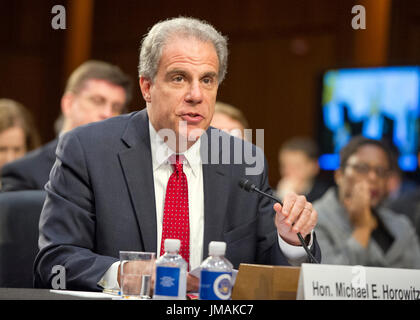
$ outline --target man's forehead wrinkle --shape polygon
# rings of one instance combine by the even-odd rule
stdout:
[[[185,53],[174,54],[168,53],[167,55],[163,56],[162,57],[161,61],[167,60],[165,64],[169,65],[177,63],[182,64],[187,64],[189,63],[195,65],[202,65],[200,64],[212,65],[215,63],[219,64],[218,63],[217,56],[215,56],[215,59],[210,59],[212,58],[211,56],[207,57],[205,57],[198,55],[194,55],[190,54],[186,55]]]
[[[162,48],[161,62],[165,56],[169,56],[171,59],[178,60],[178,59],[194,61],[208,60],[209,57],[203,58],[202,53],[202,47],[208,45],[213,48],[212,52],[209,56],[213,55],[218,63],[218,56],[216,50],[211,42],[207,41],[201,41],[200,39],[192,38],[196,40],[188,43],[189,48],[193,47],[193,51],[184,52],[178,53],[177,50],[178,50],[177,45],[181,43],[186,43],[187,38],[180,37],[176,37],[169,40]]]

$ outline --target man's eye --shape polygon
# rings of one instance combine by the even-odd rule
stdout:
[[[181,76],[176,76],[172,79],[176,82],[181,82],[183,79],[183,77]]]
[[[211,84],[213,81],[213,79],[209,77],[207,77],[202,80],[205,84]]]
[[[103,97],[94,96],[90,98],[91,102],[95,104],[96,105],[100,105],[104,103],[105,103],[105,99],[101,98]]]

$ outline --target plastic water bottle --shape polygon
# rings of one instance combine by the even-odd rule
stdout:
[[[232,264],[224,257],[226,249],[226,242],[220,242],[212,241],[209,245],[209,257],[201,263],[199,294],[199,300],[228,300],[231,298],[232,284]]]
[[[155,285],[153,299],[160,300],[186,300],[186,288],[187,266],[186,262],[179,253],[180,245],[180,240],[176,239],[165,239],[164,245],[165,253],[156,262],[156,272]]]

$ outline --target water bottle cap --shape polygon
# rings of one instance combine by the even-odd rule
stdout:
[[[180,247],[180,243],[181,244],[179,239],[165,239],[164,245],[165,251],[171,251],[171,252],[175,251],[179,251]]]
[[[218,255],[216,256],[224,255],[226,250],[226,244],[225,242],[213,241],[209,243],[209,255]]]

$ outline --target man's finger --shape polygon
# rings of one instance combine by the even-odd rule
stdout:
[[[318,218],[318,214],[316,210],[314,209],[313,209],[309,218],[305,226],[303,227],[302,228],[302,235],[306,235],[305,236],[311,232],[315,227],[317,223]]]
[[[312,212],[312,204],[308,202],[304,205],[304,206],[303,210],[298,217],[292,229],[292,231],[298,233],[298,232],[302,232],[303,227],[306,226],[306,225],[310,219]]]
[[[285,216],[289,216],[290,213],[296,201],[297,197],[297,195],[293,193],[287,193],[283,200],[283,205],[282,212]]]
[[[294,204],[289,213],[287,218],[286,219],[286,224],[291,225],[292,225],[296,222],[303,211],[307,202],[305,197],[303,196],[297,196],[296,201],[295,199]],[[285,206],[284,204],[283,208]]]
[[[273,207],[273,208],[276,212],[277,213],[282,214],[284,217],[283,208],[280,203],[275,203]]]

